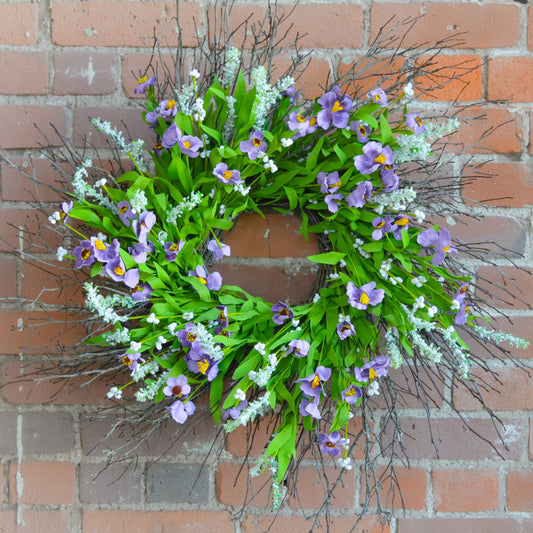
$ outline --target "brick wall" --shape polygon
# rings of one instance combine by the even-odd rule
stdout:
[[[50,352],[42,348],[80,338],[84,320],[76,323],[60,305],[81,299],[75,284],[41,296],[49,307],[25,306],[22,299],[34,299],[44,288],[59,289],[53,275],[20,258],[17,249],[53,261],[36,243],[27,244],[26,231],[38,231],[46,216],[27,203],[37,194],[52,207],[58,196],[44,186],[36,189],[16,171],[1,165],[0,313],[3,326],[0,338],[0,415],[0,532],[83,533],[169,531],[183,532],[258,533],[269,528],[274,515],[263,507],[267,496],[260,491],[244,517],[231,521],[246,495],[246,471],[236,479],[244,452],[242,434],[233,434],[225,445],[220,440],[201,469],[209,444],[217,433],[207,418],[201,420],[159,461],[153,462],[173,442],[171,427],[142,449],[134,465],[114,464],[102,471],[109,449],[132,441],[126,433],[103,442],[112,421],[89,421],[95,405],[104,405],[107,383],[95,382],[81,389],[50,382],[32,382],[31,373]],[[308,96],[315,96],[334,59],[361,57],[379,28],[388,18],[427,15],[410,35],[411,42],[431,42],[448,36],[454,31],[464,32],[464,43],[440,57],[443,66],[467,60],[479,65],[459,97],[484,119],[463,125],[460,138],[467,146],[481,137],[480,143],[454,160],[455,170],[484,161],[493,178],[463,185],[457,198],[479,215],[479,222],[464,225],[461,220],[447,220],[453,233],[470,242],[493,240],[523,254],[516,262],[526,268],[520,272],[491,246],[486,255],[494,264],[480,268],[480,276],[498,280],[499,266],[516,281],[523,300],[531,303],[533,258],[531,253],[533,188],[533,7],[515,2],[398,2],[351,0],[341,3],[313,0],[299,4],[293,19],[297,30],[306,34],[302,46],[316,49],[301,85]],[[50,123],[80,147],[84,133],[100,143],[90,130],[89,115],[126,122],[135,137],[146,132],[131,93],[138,73],[145,66],[151,51],[148,42],[156,22],[170,25],[175,3],[156,1],[3,1],[0,5],[0,149],[20,166],[28,165],[30,155],[41,182],[53,183],[58,177],[37,154],[41,138],[34,123],[57,145]],[[515,368],[501,369],[499,393],[489,390],[486,401],[504,422],[507,450],[500,444],[484,411],[458,388],[445,392],[487,442],[474,437],[447,406],[434,409],[433,437],[440,453],[437,459],[422,410],[414,404],[401,412],[409,434],[403,438],[412,467],[397,469],[406,513],[397,513],[386,531],[407,533],[455,531],[477,533],[524,533],[533,530],[533,422],[533,385],[527,374]],[[236,261],[223,267],[250,290],[274,300],[290,286],[295,298],[302,289],[292,283],[291,272],[302,268],[308,282],[313,276],[302,259],[314,246],[298,239],[294,219],[274,214],[265,221],[242,224],[233,249]],[[314,472],[303,467],[300,478],[300,501],[291,498],[270,531],[307,531],[309,526],[299,508],[312,510],[317,504]],[[357,468],[348,475],[332,506],[331,532],[348,532],[361,507],[361,473]],[[525,302],[510,306],[498,303],[513,320],[512,326],[502,318],[501,327],[531,340],[531,313]],[[206,21],[208,2],[181,2],[181,20]],[[438,94],[439,102],[425,101],[421,105],[445,107],[459,87],[448,86]],[[237,1],[235,17],[264,8],[264,2]],[[357,531],[380,531],[371,515],[363,520]],[[193,24],[183,23],[184,45],[193,45]],[[527,362],[533,355],[532,348],[519,354]],[[54,236],[43,229],[42,238],[51,243]],[[30,379],[9,384],[23,373]],[[492,135],[484,137],[485,131],[500,126]],[[481,208],[477,201],[486,201],[490,209]],[[500,460],[490,443],[507,459]],[[170,26],[169,41],[177,37]]]

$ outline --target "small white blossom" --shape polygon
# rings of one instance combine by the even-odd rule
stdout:
[[[142,344],[138,342],[134,341],[131,341],[129,350],[130,349],[133,352],[140,352],[142,347]]]
[[[160,320],[154,315],[156,314],[152,312],[146,319],[146,322],[154,324],[159,324]]]
[[[315,293],[314,297],[313,298],[313,303],[317,304],[316,303],[320,300],[320,295],[319,293]]]
[[[426,217],[426,216],[425,212],[419,209],[416,209],[414,213],[418,223],[421,225]]]
[[[337,463],[339,466],[339,467],[347,470],[351,470],[352,469],[351,460],[349,457],[345,458],[341,458],[343,457],[337,459]]]
[[[51,224],[55,224],[62,219],[59,212],[57,211],[48,217],[48,219]]]
[[[107,398],[112,399],[112,398],[121,399],[122,397],[122,390],[121,390],[116,387],[111,387],[110,390],[106,393]]]
[[[292,138],[282,138],[281,141],[282,146],[285,147],[290,147],[293,143],[294,142]]]
[[[376,395],[380,395],[379,386],[379,385],[378,381],[374,380],[368,385],[367,390],[367,394],[370,396]]]
[[[102,187],[106,185],[107,181],[105,178],[103,178],[95,182],[95,186],[98,187]]]
[[[197,80],[200,76],[200,72],[196,69],[194,69],[190,71],[189,75],[192,79],[193,78]]]
[[[162,350],[163,344],[165,344],[167,342],[166,338],[161,335],[159,336],[158,336],[155,346],[157,350]]]
[[[403,89],[404,94],[408,97],[413,97],[414,95],[414,90],[412,82],[410,82],[406,84]]]
[[[438,313],[438,308],[435,306],[431,306],[427,308],[428,314],[428,315],[431,319],[432,318]]]
[[[187,312],[183,313],[183,319],[187,321],[191,321],[194,317],[194,313],[192,312]]]
[[[455,311],[460,309],[461,305],[460,302],[454,299],[453,301],[452,299],[451,310]]]
[[[422,295],[415,299],[415,302],[413,308],[415,308],[420,309],[425,307],[425,299],[423,295]]]
[[[57,250],[57,257],[58,261],[63,261],[63,257],[68,254],[68,252],[64,247],[60,246]]]
[[[234,398],[238,400],[243,401],[246,399],[246,394],[240,388],[236,390],[234,394]]]

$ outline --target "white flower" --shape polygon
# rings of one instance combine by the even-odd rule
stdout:
[[[63,261],[63,257],[68,254],[68,251],[64,248],[60,246],[57,250],[57,257],[58,261]]]
[[[421,308],[425,307],[425,299],[422,295],[415,299],[414,308]]]
[[[340,274],[338,273],[332,273],[329,275],[329,279],[333,280],[338,279],[340,278]]]
[[[351,470],[352,469],[351,460],[349,457],[345,458],[341,458],[343,457],[337,459],[337,463],[339,466],[339,467],[347,470]]]
[[[417,219],[417,221],[419,224],[423,223],[424,220],[426,216],[425,212],[419,209],[416,209],[414,213]]]
[[[431,319],[432,318],[438,313],[438,308],[435,306],[431,306],[427,309],[428,313],[428,315]]]
[[[378,381],[372,381],[368,387],[367,388],[367,393],[369,396],[378,395],[380,394],[379,389],[379,385]]]
[[[234,398],[238,400],[243,401],[246,399],[246,394],[240,388],[236,390],[234,394]]]
[[[452,299],[451,310],[456,311],[454,310],[459,310],[461,306],[460,302],[454,299],[453,301]]]
[[[112,399],[112,398],[121,399],[122,397],[122,391],[120,390],[116,387],[111,387],[111,388],[107,393],[107,398]]]
[[[167,328],[172,335],[176,335],[175,330],[176,332],[177,324],[178,323],[173,322],[167,326]]]
[[[313,298],[313,303],[317,304],[316,303],[320,300],[320,295],[319,293],[315,293],[314,297]]]
[[[130,350],[133,352],[137,352],[141,351],[142,344],[138,342],[134,341],[131,341],[130,346]]]
[[[101,179],[95,182],[95,186],[98,187],[104,187],[107,182],[108,181],[104,178]]]
[[[265,347],[266,346],[264,343],[260,342],[258,342],[254,347],[255,350],[262,355],[264,355],[266,354]]]
[[[292,138],[282,138],[281,141],[282,146],[284,147],[288,147],[292,145],[294,141],[293,140]]]
[[[159,336],[158,336],[155,346],[157,350],[162,350],[162,346],[167,342],[166,338],[161,335]]]
[[[152,312],[146,319],[146,322],[155,324],[159,324],[160,320],[154,315],[156,314]]]
[[[257,372],[255,371],[250,371],[248,374],[248,376],[251,381],[255,381],[255,380],[257,377]]]
[[[187,312],[183,313],[183,319],[187,321],[191,321],[194,317],[194,313],[192,312]]]
[[[413,97],[414,95],[414,90],[412,82],[409,82],[403,89],[404,94],[409,97]]]
[[[200,72],[196,69],[192,69],[189,74],[191,78],[198,79],[200,76]]]

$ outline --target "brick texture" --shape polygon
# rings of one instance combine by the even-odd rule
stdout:
[[[38,4],[22,3],[2,3],[0,6],[0,44],[5,45],[20,45],[24,46],[37,44],[38,40]]]

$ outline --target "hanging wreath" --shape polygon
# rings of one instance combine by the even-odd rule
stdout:
[[[306,432],[325,455],[332,456],[342,469],[350,469],[349,420],[369,396],[380,394],[380,382],[394,369],[414,358],[449,368],[460,378],[468,379],[470,353],[456,326],[469,330],[477,337],[499,340],[512,337],[476,325],[479,312],[469,290],[470,278],[454,271],[446,258],[459,252],[445,228],[422,226],[426,214],[417,208],[416,189],[400,179],[402,164],[429,158],[432,142],[458,128],[456,119],[427,124],[406,108],[414,93],[410,83],[398,94],[388,94],[380,88],[370,91],[364,102],[357,102],[337,84],[309,105],[300,105],[294,79],[285,78],[271,85],[262,66],[252,71],[253,86],[249,87],[239,67],[239,52],[231,49],[220,77],[202,94],[198,94],[199,71],[192,70],[189,83],[171,99],[160,100],[155,97],[153,76],[140,79],[134,92],[147,95],[144,119],[161,141],[147,149],[142,141],[130,142],[108,122],[92,121],[131,160],[132,171],[93,182],[87,179],[94,163],[87,158],[75,173],[70,197],[49,220],[71,229],[80,240],[69,251],[60,247],[57,258],[72,261],[76,268],[89,271],[92,281],[85,282],[86,305],[108,329],[90,339],[90,343],[104,347],[105,366],[113,362],[127,378],[113,384],[107,396],[119,401],[131,390],[136,401],[183,425],[195,416],[195,399],[207,388],[214,421],[230,432],[273,409],[279,416],[257,468],[273,471],[273,506],[281,503],[288,466],[297,457],[296,444]],[[216,263],[232,253],[224,238],[238,223],[240,213],[255,212],[261,217],[266,209],[300,215],[302,236],[317,235],[321,252],[307,258],[319,266],[315,287],[305,303],[296,305],[288,301],[268,302],[235,286],[225,285]],[[71,225],[71,219],[82,222],[85,227]]]

